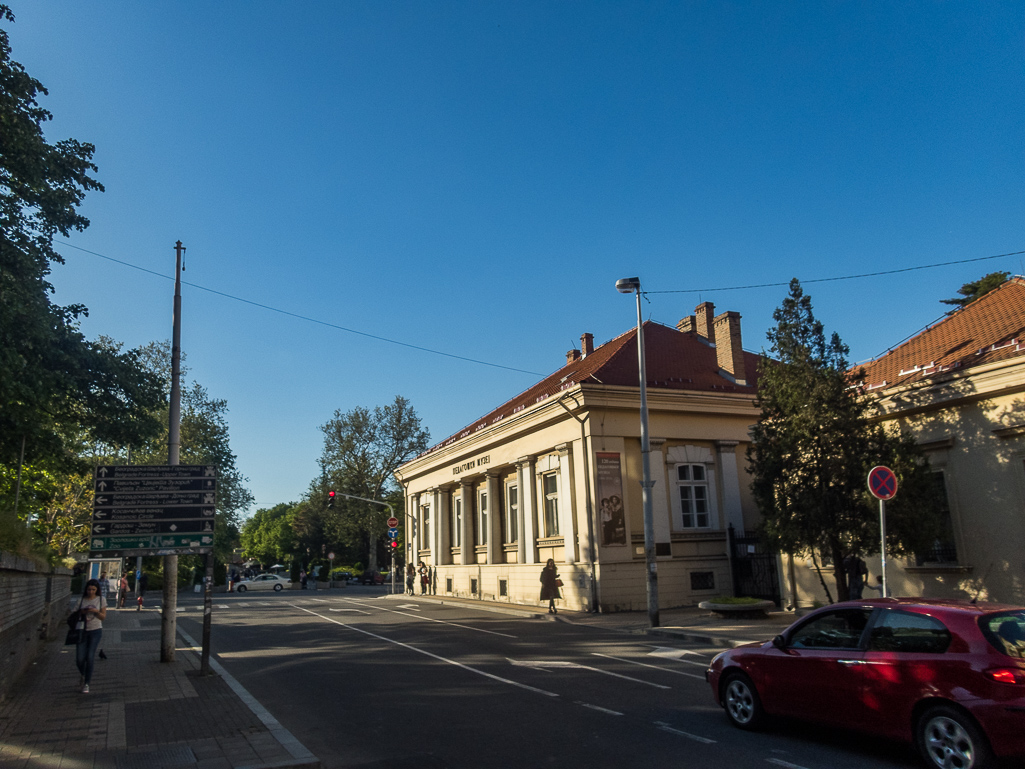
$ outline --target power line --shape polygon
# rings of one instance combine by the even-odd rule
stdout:
[[[885,271],[852,275],[802,280],[801,284],[831,282],[889,275],[953,265],[969,263],[1025,254],[1025,250],[1003,254],[931,264]],[[703,291],[723,291],[742,290],[773,287],[784,287],[789,285],[789,280],[787,282],[756,284],[741,286],[731,286],[711,288],[644,291],[649,294],[690,293],[699,293]]]
[[[273,312],[345,332],[436,355],[447,357],[472,363],[535,376],[545,376],[536,372],[503,365],[471,358],[408,343],[331,323],[250,300],[203,286],[182,280],[182,284],[203,291]],[[165,279],[174,280],[174,278],[152,270],[62,241],[55,242],[121,265]]]

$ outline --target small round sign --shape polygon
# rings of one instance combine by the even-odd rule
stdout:
[[[397,517],[390,517],[387,521],[388,528],[394,528],[398,527],[399,522]]]
[[[333,561],[335,558],[335,554],[334,552],[330,552],[329,554],[328,552],[328,559]]]
[[[895,475],[891,469],[885,466],[875,466],[870,472],[868,476],[868,487],[871,494],[877,498],[885,501],[893,498],[897,494],[898,483]]]

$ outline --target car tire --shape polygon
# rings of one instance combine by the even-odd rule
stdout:
[[[275,584],[274,587],[274,592],[278,592],[282,591],[283,587],[281,584]]]
[[[742,672],[731,672],[726,674],[722,686],[722,695],[721,700],[728,719],[735,726],[744,730],[756,730],[764,724],[765,714],[756,688],[750,678]]]
[[[944,705],[937,705],[926,710],[918,720],[915,731],[916,741],[920,752],[928,765],[940,769],[955,766],[965,769],[985,769],[993,765],[993,754],[985,735],[970,716],[957,708]]]
[[[241,593],[243,593],[247,591],[247,587],[244,585],[240,585],[236,587],[236,592]]]

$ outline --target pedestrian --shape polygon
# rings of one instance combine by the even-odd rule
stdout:
[[[105,606],[109,604],[109,596],[111,589],[111,584],[105,571],[102,571],[99,579],[100,595],[103,600]],[[108,659],[101,647],[98,652],[99,658],[103,660]]]
[[[83,693],[88,693],[93,671],[94,658],[102,637],[102,622],[106,616],[107,603],[100,593],[101,588],[98,580],[90,579],[85,586],[83,595],[75,609],[84,614],[84,622],[79,624],[82,628],[76,648],[76,664],[81,674],[80,683]]]
[[[144,595],[148,582],[148,577],[145,572],[139,571],[137,574],[136,582],[137,602],[137,611],[140,611],[143,606],[144,599]]]
[[[123,609],[129,588],[128,582],[126,574],[123,573],[119,581],[119,587],[117,607],[119,609]]]
[[[299,577],[302,591],[307,589],[308,577],[306,570],[301,570]]]
[[[429,570],[425,563],[421,560],[419,563],[419,569],[418,569],[420,577],[421,595],[427,594],[429,581]]]
[[[843,566],[847,576],[849,600],[861,600],[868,576],[868,570],[865,561],[857,555],[851,554],[844,559]]]
[[[557,609],[555,605],[555,600],[562,598],[559,589],[562,585],[562,581],[559,577],[554,559],[549,558],[539,577],[542,585],[540,596],[540,601],[549,600],[548,612],[553,614],[557,614]]]
[[[413,564],[409,563],[406,570],[406,592],[410,595],[415,595],[415,591],[414,587],[416,574],[416,570]]]

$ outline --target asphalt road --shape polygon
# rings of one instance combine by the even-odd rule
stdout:
[[[717,650],[686,643],[482,611],[460,606],[423,604],[383,598],[381,588],[352,588],[343,591],[262,593],[216,595],[211,650],[230,673],[330,769],[401,767],[424,769],[465,767],[524,769],[535,767],[786,767],[798,769],[920,767],[912,748],[857,734],[794,723],[776,723],[767,732],[747,733],[731,727],[712,699],[703,670]],[[201,638],[200,597],[180,596],[178,621],[191,636]]]

